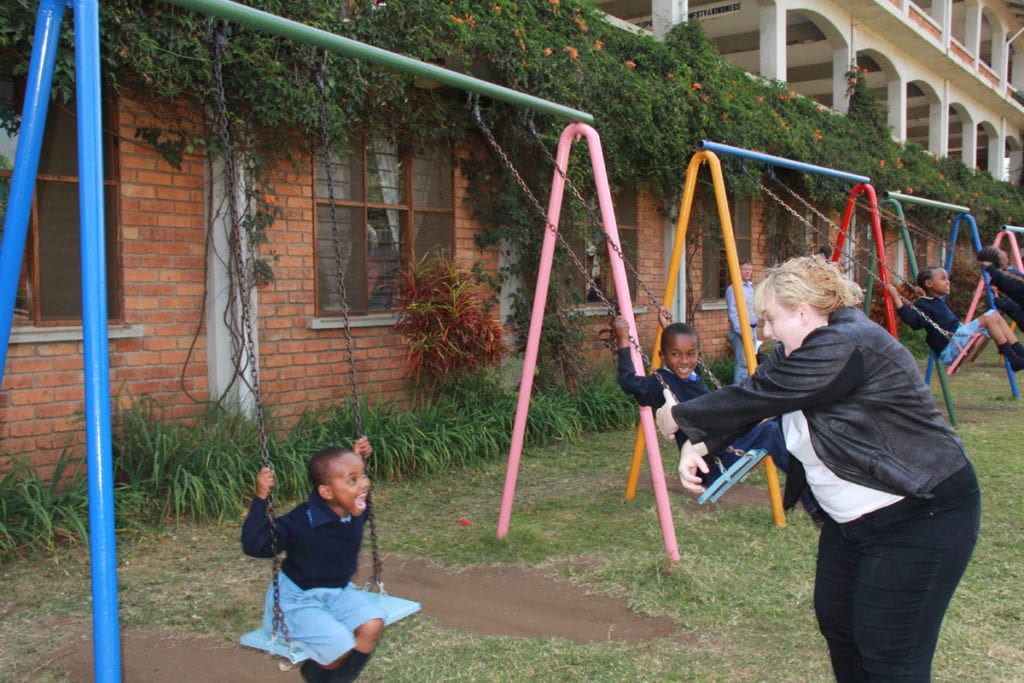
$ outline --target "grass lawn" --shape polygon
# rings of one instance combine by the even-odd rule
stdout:
[[[803,512],[791,512],[787,529],[773,527],[768,504],[700,509],[688,495],[673,493],[672,504],[682,560],[672,568],[666,560],[650,485],[643,485],[633,501],[624,502],[623,491],[633,439],[632,431],[608,433],[525,453],[521,468],[510,535],[500,542],[494,537],[504,474],[503,461],[464,469],[445,476],[377,487],[378,529],[384,553],[428,559],[454,569],[497,564],[529,566],[578,584],[591,594],[624,597],[635,612],[672,618],[680,636],[635,643],[603,642],[580,645],[564,638],[511,638],[447,628],[423,613],[390,627],[362,681],[832,681],[824,641],[817,632],[811,601],[816,530]],[[935,681],[1024,681],[1024,603],[1018,595],[1024,580],[1024,460],[1020,459],[1024,414],[992,352],[951,381],[962,435],[980,476],[984,499],[981,538],[972,562],[947,615],[934,666]],[[238,526],[175,526],[119,541],[120,627],[178,638],[209,636],[230,642],[257,625],[268,563],[243,557],[237,542]],[[68,681],[59,653],[91,634],[88,552],[81,546],[41,559],[13,561],[0,566],[0,681]],[[675,456],[666,448],[665,465],[674,478]],[[760,470],[748,482],[764,487]]]

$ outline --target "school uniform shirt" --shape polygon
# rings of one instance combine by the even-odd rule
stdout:
[[[356,572],[364,525],[369,509],[360,516],[339,517],[313,489],[307,502],[301,504],[285,515],[276,518],[277,551],[287,553],[280,569],[303,590],[322,587],[331,588],[346,586]],[[248,556],[267,558],[273,557],[269,521],[266,513],[268,500],[254,497],[241,531],[242,549]]]
[[[905,304],[899,307],[896,312],[907,325],[916,330],[923,328],[926,332],[926,343],[938,357],[949,343],[949,338],[930,324],[929,319],[946,332],[955,333],[961,323],[944,299],[926,296],[918,298],[912,305]]]
[[[637,375],[632,362],[630,348],[618,349],[618,382],[623,391],[633,396],[639,405],[648,406],[655,410],[664,405],[665,401],[663,384],[653,375],[645,376]],[[682,379],[663,367],[656,371],[669,387],[680,403],[708,393],[709,389],[696,371],[688,379]],[[679,430],[674,435],[680,449],[688,438],[683,431]]]

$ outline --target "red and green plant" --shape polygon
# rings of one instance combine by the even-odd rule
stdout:
[[[449,257],[429,255],[417,261],[412,262],[400,270],[398,288],[399,320],[394,328],[409,340],[407,358],[411,376],[416,384],[428,388],[441,388],[467,373],[475,373],[498,364],[507,352],[506,329],[493,313],[493,300],[482,277],[461,266]]]

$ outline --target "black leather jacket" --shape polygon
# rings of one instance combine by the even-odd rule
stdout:
[[[884,329],[855,308],[842,308],[830,315],[829,324],[810,332],[799,349],[786,356],[781,345],[750,377],[739,383],[674,406],[672,415],[696,444],[702,441],[715,453],[757,424],[761,419],[799,410],[804,412],[809,425],[812,444],[820,460],[841,479],[894,494],[928,499],[933,488],[968,463],[962,441],[945,421],[911,354]],[[805,484],[802,468],[792,467],[787,477],[786,498],[787,507],[796,502]]]

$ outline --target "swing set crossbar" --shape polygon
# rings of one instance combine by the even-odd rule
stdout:
[[[409,57],[376,47],[228,0],[167,0],[178,6],[231,21],[303,43],[322,48],[338,54],[355,58],[438,83],[571,120],[591,124],[595,122],[591,114]]]
[[[697,147],[702,150],[712,152],[720,156],[727,156],[756,161],[778,168],[784,168],[817,175],[835,178],[857,184],[870,184],[869,177],[776,156],[706,140],[702,140]]]

